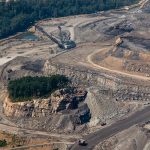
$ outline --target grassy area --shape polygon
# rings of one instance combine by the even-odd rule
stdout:
[[[30,150],[41,150],[42,147],[42,150],[53,150],[52,147],[52,145],[48,145],[44,147],[40,146],[38,146],[38,145],[43,145],[41,144],[45,145],[43,144],[48,143],[54,140],[52,139],[50,139],[46,137],[31,137],[33,136],[29,137],[21,136],[13,134],[5,133],[7,132],[0,131],[0,142],[1,140],[4,144],[6,140],[6,144],[1,146],[0,145],[0,149],[4,149],[7,150],[11,148],[19,147],[24,146],[29,146],[30,148]],[[37,145],[37,146],[37,147],[33,147],[32,149],[32,145]],[[0,143],[1,145],[1,141]]]

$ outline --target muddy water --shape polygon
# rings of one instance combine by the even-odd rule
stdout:
[[[38,37],[32,33],[26,32],[22,34],[17,37],[17,39],[25,40],[29,41],[27,40],[31,41],[35,41],[38,40]]]

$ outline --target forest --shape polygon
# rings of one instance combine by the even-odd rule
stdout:
[[[52,18],[65,16],[81,14],[94,13],[98,11],[106,10],[111,9],[118,8],[122,6],[129,5],[138,1],[139,0],[10,0],[9,2],[5,2],[5,0],[1,0],[4,2],[0,2],[0,39],[5,38],[18,32],[25,31],[29,26],[33,25],[36,21],[47,18]]]
[[[53,75],[49,77],[33,77],[29,76],[20,78],[21,79],[12,80],[9,82],[8,87],[9,96],[13,102],[23,101],[30,100],[33,98],[45,97],[49,95],[54,91],[58,89],[63,88],[67,86],[69,82],[69,79],[66,77],[62,75]]]

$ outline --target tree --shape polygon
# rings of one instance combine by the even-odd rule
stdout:
[[[34,98],[43,97],[44,97],[50,94],[55,90],[66,87],[67,86],[69,82],[68,78],[62,75],[52,75],[54,76],[46,77],[31,77],[29,76],[25,77],[15,80],[10,81],[8,85],[8,88],[9,96],[12,100],[13,102],[25,100],[31,100],[34,96]]]
[[[25,30],[36,21],[41,19],[55,17],[60,17],[64,16],[80,14],[87,13],[94,13],[94,12],[108,9],[112,9],[117,8],[124,5],[129,5],[138,1],[138,0],[109,0],[20,0],[14,1],[12,0],[8,2],[0,2],[0,39],[16,33],[17,32],[23,31]]]

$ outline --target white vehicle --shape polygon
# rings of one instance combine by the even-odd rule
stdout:
[[[64,49],[70,49],[76,47],[76,45],[74,41],[69,40],[69,41],[64,42],[63,45]]]
[[[129,7],[127,6],[124,7],[125,10],[129,10]]]
[[[144,76],[149,77],[150,77],[150,74],[147,74]]]

